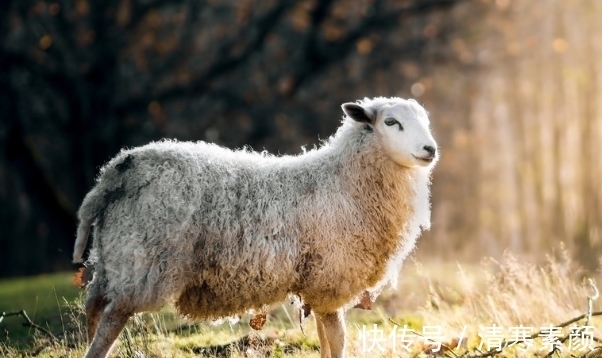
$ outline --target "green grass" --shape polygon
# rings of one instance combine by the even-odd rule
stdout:
[[[520,324],[538,329],[551,323],[560,324],[585,312],[587,299],[590,289],[581,280],[582,274],[568,257],[551,258],[543,265],[529,264],[508,254],[501,262],[490,262],[485,266],[435,262],[409,264],[403,269],[397,291],[386,290],[378,299],[372,311],[352,310],[347,313],[348,357],[405,357],[404,352],[391,350],[391,341],[384,341],[385,351],[362,352],[365,342],[360,334],[378,328],[387,338],[396,328],[395,323],[405,326],[419,334],[411,336],[414,342],[410,356],[422,357],[439,356],[463,356],[468,351],[473,352],[485,342],[482,333],[483,328],[493,324],[504,327],[504,337],[509,338],[509,328]],[[315,358],[320,357],[317,333],[312,317],[306,319],[301,330],[297,313],[286,303],[274,306],[263,330],[255,333],[248,327],[249,315],[243,316],[240,323],[215,325],[206,322],[192,323],[174,313],[173,309],[168,307],[158,313],[137,315],[131,319],[116,345],[112,358],[138,356],[162,358],[266,356],[264,357]],[[45,336],[20,327],[22,318],[8,317],[0,325],[0,332],[9,331],[8,339],[0,335],[0,357],[81,357],[86,349],[84,319],[79,290],[71,286],[71,273],[0,281],[0,310],[7,311],[27,310],[34,322],[50,329],[58,338],[54,343]],[[429,347],[420,335],[425,326],[440,326],[443,334],[441,341],[455,350],[444,355],[429,355]],[[502,357],[542,356],[543,339],[537,338],[528,354],[522,353],[514,347],[505,348]],[[598,339],[602,336],[599,330],[602,320],[593,316],[590,324],[597,328],[593,332]],[[598,352],[580,352],[576,357],[589,357]],[[462,344],[457,346],[459,335],[464,329]],[[601,310],[600,303],[595,301],[594,310]],[[573,352],[565,351],[559,357],[570,356]],[[564,327],[562,333],[568,337],[569,327]],[[65,305],[63,297],[71,303]],[[256,353],[244,355],[250,350]]]
[[[65,307],[65,300],[73,301],[78,297],[80,290],[72,284],[73,273],[58,273],[31,277],[4,279],[0,281],[0,312],[9,312],[25,310],[33,322],[54,332],[63,332],[63,314]],[[15,341],[24,341],[31,335],[32,328],[23,326],[24,319],[19,316],[5,318],[0,324],[0,332],[5,340],[7,333],[9,339]]]

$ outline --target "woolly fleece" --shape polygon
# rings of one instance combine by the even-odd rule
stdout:
[[[317,313],[333,312],[340,308],[353,306],[366,289],[376,296],[388,281],[395,285],[401,264],[412,249],[421,230],[430,228],[429,184],[431,167],[402,167],[387,156],[378,136],[369,126],[346,117],[337,132],[319,147],[297,156],[272,156],[243,149],[235,151],[203,142],[162,141],[123,151],[101,169],[96,185],[86,197],[78,213],[80,221],[74,255],[74,262],[81,262],[87,239],[93,224],[95,241],[87,262],[94,265],[95,275],[88,290],[110,303],[114,300],[125,301],[132,312],[158,309],[168,302],[174,302],[179,312],[196,318],[213,319],[238,314],[284,300],[289,294],[297,295]],[[376,109],[389,103],[410,102],[400,99],[379,98],[358,103]]]

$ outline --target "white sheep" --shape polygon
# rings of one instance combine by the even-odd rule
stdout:
[[[395,283],[401,263],[413,248],[421,230],[430,227],[429,183],[431,171],[438,158],[435,142],[430,132],[428,114],[416,101],[397,98],[375,98],[342,105],[346,116],[337,132],[320,147],[297,156],[274,156],[243,150],[234,151],[202,142],[162,141],[123,151],[102,168],[95,187],[87,194],[78,213],[80,222],[74,253],[74,262],[81,262],[90,230],[94,225],[94,244],[87,263],[94,266],[94,275],[87,287],[86,309],[88,337],[91,344],[85,357],[106,357],[129,317],[137,312],[157,310],[171,301],[181,313],[194,318],[211,319],[234,315],[282,301],[289,295],[296,295],[314,312],[323,357],[344,357],[345,343],[344,311],[358,302],[366,290],[376,296],[387,282]]]

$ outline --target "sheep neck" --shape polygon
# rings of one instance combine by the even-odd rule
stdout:
[[[330,175],[331,183],[306,202],[305,212],[315,213],[316,208],[324,208],[318,216],[301,214],[301,222],[306,223],[303,235],[311,244],[302,255],[305,261],[312,261],[311,265],[304,264],[308,272],[301,271],[301,295],[315,309],[325,311],[348,303],[366,289],[380,290],[386,282],[395,281],[400,264],[412,249],[422,225],[429,220],[430,212],[428,204],[428,170],[423,168],[407,168],[399,166],[387,157],[374,134],[355,130],[337,134],[329,142],[323,153],[331,158],[321,161],[328,164],[321,168],[324,178],[327,171],[336,175]],[[426,200],[426,205],[415,205]],[[353,275],[348,274],[353,269]]]

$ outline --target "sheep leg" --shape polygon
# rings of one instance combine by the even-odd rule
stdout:
[[[124,305],[119,305],[114,301],[107,306],[102,315],[99,322],[91,345],[83,358],[106,358],[123,328],[132,314],[131,311],[124,309]]]
[[[315,319],[320,345],[321,358],[330,358],[330,349],[327,337],[325,331],[324,326],[319,316],[320,315],[315,314]]]
[[[85,303],[87,330],[88,344],[91,344],[103,311],[108,303],[104,297],[104,290],[100,279],[97,275],[87,284],[86,289],[87,293]]]
[[[321,314],[319,318],[323,326],[323,333],[327,341],[330,352],[330,356],[326,356],[322,355],[322,358],[345,358],[345,336],[344,313],[342,310],[337,310],[339,311],[323,314]]]
[[[92,342],[97,329],[100,318],[107,303],[104,298],[100,295],[93,295],[89,293],[85,303],[86,317],[87,329],[88,345]]]

